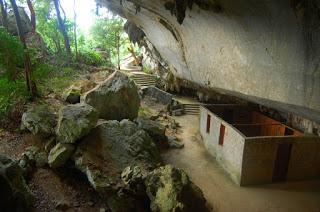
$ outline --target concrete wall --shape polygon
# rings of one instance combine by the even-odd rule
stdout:
[[[306,137],[300,138],[298,137],[293,140],[294,144],[291,151],[291,159],[289,165],[287,178],[290,180],[296,180],[311,179],[320,178],[320,137]]]
[[[232,179],[235,183],[240,184],[241,180],[242,158],[245,139],[243,135],[238,131],[231,126],[226,122],[218,117],[213,113],[203,107],[200,107],[200,132],[205,146],[208,152],[217,159],[217,160],[221,165],[228,173]],[[223,146],[219,145],[220,126],[222,123],[225,127],[225,131],[224,142]],[[207,124],[207,117],[208,113],[211,117],[210,126],[210,132],[208,133],[206,132]]]
[[[294,137],[290,136],[282,137],[278,137],[264,137],[246,138],[244,148],[241,181],[241,185],[248,185],[259,184],[272,183],[274,168],[277,152],[278,145],[282,143],[292,143],[292,146],[290,158],[287,175],[287,180],[296,180],[315,179],[320,178],[320,137],[308,137],[304,136],[300,137]]]
[[[210,111],[204,107],[200,107],[200,133],[202,137],[204,145],[209,153],[216,158],[221,165],[227,172],[235,183],[243,186],[248,185],[272,183],[273,179],[276,158],[279,144],[291,143],[292,145],[287,175],[287,180],[303,180],[320,178],[320,137],[312,136],[278,136],[256,137],[245,137],[242,133]],[[219,145],[220,127],[222,123],[225,127],[225,134],[223,146]],[[208,134],[207,130],[207,116],[210,115],[210,129]]]
[[[278,137],[277,143],[274,139],[266,138],[265,139],[257,138],[250,138],[246,139],[244,147],[243,156],[242,172],[241,181],[241,185],[262,184],[267,183],[271,183],[273,176],[274,164],[277,152],[278,143],[281,141],[282,137]]]

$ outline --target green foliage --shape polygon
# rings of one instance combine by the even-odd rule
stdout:
[[[62,35],[60,31],[59,30],[58,23],[54,8],[51,0],[37,0],[33,3],[36,11],[37,17],[37,30],[41,35],[48,48],[51,52],[56,53],[62,54],[65,50],[64,45],[64,40]],[[73,38],[73,29],[74,25],[73,21],[69,20],[70,19],[65,19],[65,24],[66,28],[69,38]]]
[[[113,18],[98,18],[95,23],[91,30],[91,34],[94,48],[100,49],[106,51],[111,58],[111,62],[116,63],[117,61],[117,55],[119,50],[120,58],[129,53],[127,49],[129,46],[130,42],[127,35],[123,29],[124,23],[124,19],[116,16],[111,17]]]
[[[51,92],[60,93],[67,87],[72,83],[77,73],[74,69],[70,68],[61,68],[53,66],[46,64],[38,64],[35,68],[32,74],[32,78],[37,84],[40,95],[45,95]],[[24,103],[30,100],[30,95],[26,88],[26,84],[23,76],[19,76],[14,82],[3,75],[0,79],[0,120],[7,117],[7,116],[17,103]]]
[[[104,64],[104,61],[100,54],[96,53],[98,52],[90,51],[82,51],[78,53],[78,61],[85,64],[93,66],[100,66]]]
[[[18,38],[11,35],[2,27],[0,27],[0,70],[2,69],[6,72],[1,74],[3,74],[7,75],[10,79],[14,79],[17,75],[17,65],[23,66],[23,47],[21,43]]]
[[[60,92],[70,85],[71,82],[72,84],[72,80],[76,74],[75,70],[71,68],[55,67],[51,65],[45,64],[39,64],[34,71],[32,76],[35,81],[37,82],[38,88],[41,93],[56,92],[54,93]]]
[[[143,71],[148,74],[153,74],[153,70],[151,66],[147,64],[146,63],[143,67]]]
[[[15,82],[5,77],[1,77],[0,80],[0,120],[4,118],[9,112],[15,104],[16,103],[21,101],[23,102],[27,101],[30,97],[30,95],[26,88],[26,85],[24,79],[22,78],[17,79]]]

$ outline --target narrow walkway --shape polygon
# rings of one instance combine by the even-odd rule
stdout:
[[[194,183],[202,189],[209,204],[213,206],[214,211],[223,212],[275,212],[320,212],[320,180],[316,181],[291,182],[278,184],[274,184],[250,187],[240,187],[234,184],[223,170],[212,157],[207,154],[198,135],[198,126],[199,124],[198,117],[186,115],[187,116],[173,117],[179,122],[182,127],[182,132],[177,136],[185,143],[185,148],[180,150],[169,150],[162,155],[166,163],[170,163],[185,170],[189,175]]]

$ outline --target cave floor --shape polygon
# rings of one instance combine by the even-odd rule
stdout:
[[[207,154],[205,149],[201,142],[201,138],[198,132],[199,126],[199,121],[197,116],[187,115],[173,118],[180,123],[181,127],[177,136],[186,146],[182,149],[171,149],[161,154],[166,164],[167,162],[185,170],[195,184],[201,188],[210,206],[216,211],[257,211],[261,212],[268,211],[296,211],[298,212],[307,211],[320,212],[320,180],[310,181],[289,182],[265,185],[246,187],[241,187],[233,183],[227,174],[211,156]]]

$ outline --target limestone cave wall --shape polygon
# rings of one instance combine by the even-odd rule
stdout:
[[[142,30],[144,34],[171,68],[175,76],[194,82],[202,86],[269,106],[277,107],[284,110],[295,111],[314,120],[320,121],[320,0],[262,0],[258,1],[242,0],[137,0],[97,0],[101,5],[106,7],[126,18]]]

